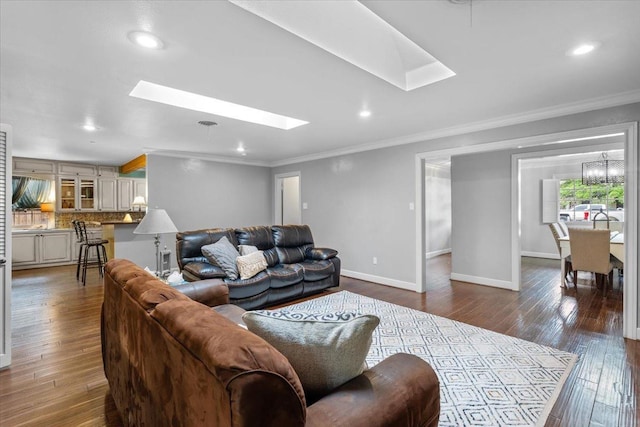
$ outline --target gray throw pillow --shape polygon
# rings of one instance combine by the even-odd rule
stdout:
[[[238,272],[236,264],[236,259],[240,255],[232,243],[228,240],[226,236],[224,236],[213,244],[203,246],[201,249],[202,253],[212,265],[216,265],[223,269],[229,279],[234,280],[238,279]]]
[[[345,321],[335,320],[327,321],[314,319],[326,318],[327,314],[305,316],[290,313],[285,317],[278,317],[258,312],[247,312],[241,317],[249,330],[267,341],[287,358],[298,375],[307,396],[311,400],[319,398],[363,372],[365,360],[371,344],[372,334],[379,323],[379,318],[373,315],[360,315],[356,317],[343,313],[343,317],[349,319]],[[311,320],[290,320],[305,317]]]
[[[238,248],[240,255],[243,256],[248,255],[252,253],[258,252],[258,248],[256,246],[248,245],[239,245]]]

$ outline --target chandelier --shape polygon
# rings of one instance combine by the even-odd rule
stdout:
[[[589,185],[609,183],[616,184],[624,183],[624,160],[609,160],[606,153],[602,153],[602,158],[599,160],[591,162],[586,162],[582,164],[582,183],[585,185]]]

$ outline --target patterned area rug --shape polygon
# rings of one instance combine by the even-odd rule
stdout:
[[[576,355],[426,313],[345,291],[282,308],[286,310],[297,309],[312,312],[333,312],[356,311],[365,314],[376,314],[381,321],[373,336],[373,342],[366,361],[372,367],[393,353],[404,352],[419,356],[431,365],[439,377],[441,390],[441,405],[440,426],[528,426],[543,425],[568,375],[577,359]]]

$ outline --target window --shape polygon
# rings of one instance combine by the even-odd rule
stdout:
[[[576,221],[591,220],[593,215],[602,209],[606,213],[612,216],[612,212],[623,211],[624,191],[624,184],[608,184],[582,185],[582,179],[577,179],[568,179],[560,181],[560,216],[562,220]],[[615,214],[615,219],[621,220],[622,215]]]
[[[12,211],[13,227],[20,227],[42,226],[48,222],[49,214],[40,212],[41,203],[55,201],[55,186],[53,180],[40,178],[20,176],[12,176]]]

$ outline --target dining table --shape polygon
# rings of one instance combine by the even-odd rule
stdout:
[[[624,234],[616,231],[612,231],[610,239],[610,253],[620,261],[624,261]],[[570,243],[569,236],[559,237],[560,246],[561,286],[566,288],[565,267],[564,259],[571,254]]]

